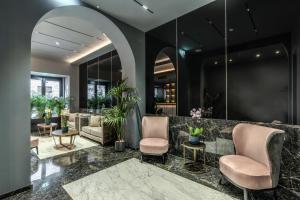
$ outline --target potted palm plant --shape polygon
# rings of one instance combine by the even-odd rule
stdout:
[[[41,119],[44,117],[45,111],[47,105],[47,101],[46,97],[39,95],[41,96],[33,96],[31,99],[31,104],[32,108],[35,108],[37,112],[38,118]]]
[[[135,89],[127,86],[126,79],[122,80],[118,86],[112,88],[108,93],[108,95],[109,95],[116,99],[116,105],[109,109],[102,110],[105,117],[104,123],[111,127],[114,131],[116,133],[117,139],[115,142],[115,150],[118,151],[124,151],[125,149],[125,145],[124,136],[126,120],[128,115],[133,109],[140,100],[140,98],[138,97]]]

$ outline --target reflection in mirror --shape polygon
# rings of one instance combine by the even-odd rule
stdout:
[[[225,45],[224,41],[225,31],[225,22],[224,15],[225,7],[224,0],[217,0],[190,13],[178,18],[178,46],[180,58],[179,59],[179,75],[178,79],[179,94],[180,98],[187,97],[188,99],[185,103],[179,104],[180,107],[184,107],[183,115],[188,115],[190,110],[193,108],[202,108],[202,117],[211,118],[226,118],[226,88],[225,57]]]
[[[291,52],[296,50],[298,47],[296,42],[292,42],[294,39],[299,41],[299,32],[297,35],[295,31],[300,29],[296,22],[299,21],[299,1],[293,0],[288,2],[284,0],[278,0],[274,1],[270,0],[232,0],[228,2],[227,14],[228,12],[228,99],[228,119],[241,120],[271,122],[293,123],[293,111],[295,107],[292,96],[296,95],[292,88],[292,73],[297,69],[297,63],[291,63]]]
[[[156,59],[154,67],[154,85],[155,113],[158,114],[162,114],[170,116],[175,116],[176,114],[176,69],[172,61],[168,55],[167,54],[168,51],[172,50],[171,48],[166,48],[159,52]],[[174,51],[175,54],[175,49]]]
[[[122,69],[120,59],[118,54],[116,50],[113,50],[89,61],[80,65],[80,79],[83,81],[80,81],[80,103],[81,109],[87,109],[88,112],[99,113],[101,112],[101,109],[110,107],[114,105],[114,103],[111,98],[107,94],[111,87],[116,86],[118,82],[122,80]],[[83,78],[86,72],[87,81],[84,81]]]

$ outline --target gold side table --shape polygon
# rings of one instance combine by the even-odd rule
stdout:
[[[184,161],[185,165],[192,165],[194,169],[191,171],[197,171],[199,170],[197,166],[196,167],[197,159],[197,153],[198,151],[202,151],[203,153],[204,167],[204,169],[206,165],[206,161],[205,157],[206,151],[205,152],[206,147],[205,143],[201,142],[198,144],[191,144],[187,141],[184,141],[182,145],[183,149],[183,153]],[[190,150],[193,151],[193,163],[186,163],[186,150]],[[197,170],[194,170],[195,169]]]

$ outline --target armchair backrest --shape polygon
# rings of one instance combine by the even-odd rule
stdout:
[[[234,127],[233,132],[233,140],[236,150],[236,154],[248,157],[261,163],[265,165],[270,169],[273,185],[277,185],[279,177],[280,166],[281,158],[281,153],[284,140],[284,131],[277,129],[256,125],[241,123]]]
[[[142,134],[143,138],[160,138],[168,140],[169,130],[169,119],[168,117],[148,116],[144,116],[142,120]]]

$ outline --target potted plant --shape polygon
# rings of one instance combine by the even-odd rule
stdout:
[[[51,123],[52,117],[52,113],[51,108],[50,110],[49,108],[45,110],[44,118],[45,122],[46,125],[50,125]]]
[[[47,105],[47,101],[46,97],[39,95],[41,96],[33,96],[31,99],[31,107],[36,109],[37,113],[39,119],[42,119],[44,117],[45,111]]]
[[[203,127],[199,128],[198,127],[194,128],[190,126],[188,127],[189,131],[189,143],[195,145],[195,144],[199,144],[200,142],[200,138],[203,134],[204,130]]]
[[[62,115],[61,118],[61,125],[62,131],[63,133],[67,133],[68,131],[68,116],[64,115]]]
[[[117,139],[115,142],[115,150],[118,151],[124,151],[125,149],[125,145],[124,136],[126,120],[128,115],[133,109],[136,105],[139,100],[140,102],[140,98],[137,95],[135,89],[127,86],[126,79],[122,80],[118,86],[112,88],[108,93],[108,94],[116,99],[116,105],[109,109],[102,110],[105,117],[104,123],[111,127],[114,131],[116,133]]]

